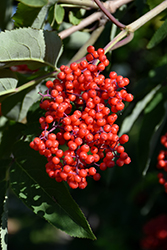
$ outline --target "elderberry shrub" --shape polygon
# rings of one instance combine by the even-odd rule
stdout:
[[[159,169],[163,169],[166,173],[167,171],[167,151],[163,150],[162,149],[159,153],[159,154],[157,158],[157,168]],[[164,177],[164,174],[163,173],[159,173],[158,175],[159,183],[163,185],[164,185],[165,191],[167,194],[167,182]],[[165,135],[161,136],[161,144],[165,147],[167,148],[167,132]]]
[[[47,158],[46,171],[51,178],[55,178],[56,182],[66,181],[71,188],[77,188],[84,189],[87,185],[87,176],[91,177],[96,181],[100,180],[101,175],[96,171],[99,169],[103,171],[109,168],[114,167],[115,163],[121,167],[125,164],[129,164],[131,160],[124,148],[123,144],[129,140],[128,135],[124,134],[120,137],[117,135],[119,127],[115,122],[117,119],[117,112],[124,109],[124,101],[131,102],[133,98],[132,94],[127,93],[126,87],[129,83],[128,79],[121,76],[117,76],[116,72],[110,72],[108,79],[101,73],[109,63],[101,47],[96,51],[92,45],[87,48],[88,53],[86,59],[79,63],[73,62],[70,67],[63,65],[60,68],[61,72],[59,72],[55,80],[46,82],[47,91],[42,97],[40,107],[46,111],[45,116],[40,117],[39,122],[43,131],[40,136],[35,138],[30,144],[30,147],[38,151]],[[58,146],[66,144],[68,149],[64,151]],[[74,112],[72,108],[72,103],[75,108]],[[94,64],[99,60],[98,65]],[[53,133],[56,129],[57,133]]]

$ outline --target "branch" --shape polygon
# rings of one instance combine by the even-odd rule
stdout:
[[[104,49],[106,54],[109,50],[117,49],[116,48],[121,46],[131,41],[132,40],[134,31],[135,31],[138,29],[150,20],[156,16],[160,13],[167,8],[167,0],[164,1],[153,9],[148,12],[144,15],[132,23],[126,26],[126,28],[122,31],[108,44],[107,44],[105,48]],[[121,40],[126,36],[128,37],[124,39],[125,40]]]
[[[114,0],[112,1],[107,1],[103,3],[102,3],[107,10],[111,13],[115,13],[117,9],[121,7],[121,6],[130,2],[134,0]]]
[[[123,28],[125,28],[125,25],[121,23],[109,12],[99,0],[94,0],[94,1],[99,7],[106,16],[118,27],[122,29]]]
[[[82,29],[89,25],[98,20],[103,16],[103,12],[98,12],[94,13],[80,22],[78,25],[74,26],[71,27],[59,33],[59,36],[62,38],[60,39],[64,39],[69,36],[73,33]],[[134,0],[116,0],[112,1],[108,1],[104,2],[105,9],[106,8],[110,10],[113,14],[117,9],[118,8],[124,4],[125,4],[130,2]],[[59,3],[64,3],[75,4],[83,6],[85,6],[93,8],[98,8],[98,6],[92,1],[94,0],[59,0]]]
[[[0,92],[0,97],[3,96],[5,96],[11,94],[17,93],[23,90],[36,85],[43,80],[44,80],[49,77],[55,77],[58,73],[57,69],[56,71],[51,72],[45,75],[38,77],[37,77],[34,79],[16,88],[3,91]]]
[[[59,0],[58,3],[70,4],[75,5],[87,7],[95,9],[96,9],[100,8],[92,1],[94,0]],[[115,13],[117,9],[123,5],[128,3],[134,0],[112,0],[114,1],[109,0],[107,1],[102,3],[105,7],[105,8],[109,10],[109,12],[114,13]]]
[[[59,33],[60,38],[63,39],[69,36],[73,33],[80,30],[96,21],[100,19],[103,15],[103,13],[101,12],[96,12],[94,13],[83,20],[77,25],[76,26],[72,26],[69,28]]]
[[[156,16],[160,13],[167,8],[167,0],[164,1],[160,4],[154,8],[138,19],[132,23],[127,26],[126,25],[126,30],[127,28],[129,32],[133,32],[140,28],[142,26],[150,20]]]

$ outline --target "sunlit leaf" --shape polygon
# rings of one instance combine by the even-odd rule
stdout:
[[[2,68],[11,66],[17,64],[30,64],[32,68],[34,62],[36,67],[43,64],[46,64],[54,68],[59,57],[62,44],[59,36],[55,32],[51,32],[44,30],[38,30],[30,28],[20,28],[15,30],[3,32],[0,33],[0,45],[1,49],[0,60],[0,67]]]
[[[20,2],[26,5],[33,7],[42,7],[48,3],[48,0],[19,0]]]
[[[78,25],[79,24],[81,20],[80,17],[78,19],[77,15],[73,14],[75,13],[71,11],[69,13],[69,19],[70,23],[74,25]]]
[[[57,23],[60,24],[61,24],[64,18],[65,12],[64,8],[62,7],[61,6],[61,5],[56,4],[54,10],[54,17]]]

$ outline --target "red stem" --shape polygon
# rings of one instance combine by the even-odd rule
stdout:
[[[111,13],[107,10],[99,0],[94,0],[94,1],[99,7],[103,12],[115,25],[121,29],[124,29],[126,26],[118,21]]]

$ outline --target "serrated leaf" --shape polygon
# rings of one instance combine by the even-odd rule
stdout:
[[[0,46],[1,50],[0,59],[0,68],[9,67],[18,64],[27,64],[32,66],[34,62],[36,67],[45,64],[55,68],[58,58],[59,58],[62,44],[60,37],[55,32],[51,32],[44,30],[38,30],[31,28],[20,28],[15,30],[3,32],[0,33]]]
[[[42,7],[48,3],[48,0],[19,0],[20,2],[28,6],[35,7]]]
[[[64,18],[65,12],[64,8],[60,5],[56,4],[54,8],[54,17],[57,23],[60,24],[62,23]]]
[[[0,92],[11,89],[13,89],[17,86],[18,80],[18,79],[15,73],[8,69],[1,69],[0,72]]]
[[[148,49],[150,49],[154,47],[158,44],[164,39],[166,38],[167,34],[167,28],[166,30],[167,24],[167,18],[165,21],[161,26],[154,34],[150,41],[149,42],[147,46]]]
[[[69,19],[70,23],[74,25],[78,25],[80,23],[81,19],[77,17],[74,13],[75,12],[70,11],[69,14]]]
[[[30,148],[28,142],[19,141],[15,145],[13,149],[13,153],[15,161],[11,168],[10,173],[10,178],[11,188],[24,203],[38,215],[44,218],[53,225],[69,234],[70,235],[76,237],[95,239],[95,237],[92,232],[89,225],[80,209],[70,195],[68,190],[64,184],[65,183],[58,183],[54,180],[48,177],[45,171],[45,163],[44,158]]]
[[[26,5],[22,3],[19,3],[17,7],[17,11],[16,12],[12,18],[14,21],[15,26],[18,27],[28,27],[32,25],[35,20],[41,9],[40,7],[38,8],[31,7]]]

